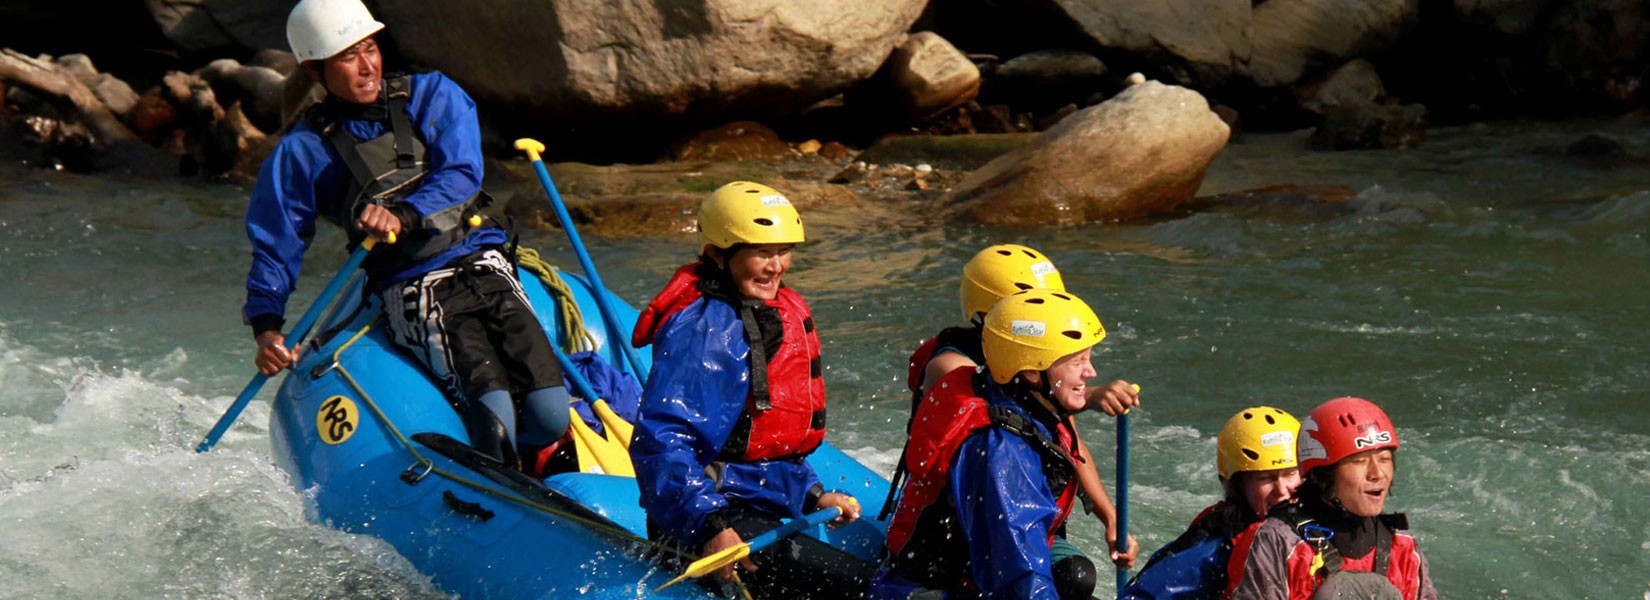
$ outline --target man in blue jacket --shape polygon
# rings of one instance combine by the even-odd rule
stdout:
[[[568,398],[552,349],[503,249],[508,235],[478,213],[487,198],[481,190],[483,166],[475,104],[459,86],[439,73],[384,78],[376,35],[383,27],[359,0],[301,0],[290,14],[287,26],[288,41],[302,68],[325,87],[328,97],[305,114],[262,165],[245,218],[253,252],[243,313],[257,340],[256,366],[267,376],[291,366],[297,355],[280,333],[286,302],[293,290],[318,216],[345,228],[353,246],[369,236],[399,240],[371,254],[364,264],[370,287],[382,299],[392,340],[427,366],[465,420],[473,445],[507,465],[516,466],[516,396],[524,399],[522,442],[543,444],[561,437],[569,423]]]

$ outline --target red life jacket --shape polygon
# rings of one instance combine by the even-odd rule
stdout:
[[[1061,441],[1050,440],[1021,415],[988,404],[984,398],[984,373],[972,368],[959,368],[943,376],[916,409],[901,465],[909,474],[886,536],[888,567],[907,579],[936,589],[972,589],[969,560],[954,506],[946,492],[953,461],[963,442],[979,429],[998,426],[1023,438],[1041,456],[1049,490],[1056,496],[1057,512],[1049,531],[1049,544],[1072,511],[1078,487],[1069,431],[1064,423],[1055,429]]]
[[[1273,517],[1287,522],[1295,535],[1286,563],[1285,582],[1267,582],[1274,586],[1288,586],[1290,600],[1311,600],[1328,588],[1336,587],[1331,579],[1358,573],[1379,573],[1406,600],[1417,600],[1422,586],[1420,569],[1422,562],[1414,539],[1408,530],[1407,519],[1403,514],[1380,515],[1381,524],[1373,550],[1358,558],[1343,558],[1332,544],[1323,539],[1309,540],[1308,526],[1315,525],[1314,521],[1295,505],[1273,513]],[[1234,539],[1234,549],[1228,566],[1229,574],[1226,595],[1230,596],[1239,584],[1256,533],[1266,520],[1251,525]]]
[[[673,315],[700,299],[730,303],[744,326],[750,350],[747,360],[751,385],[743,414],[721,450],[718,460],[738,462],[783,459],[799,460],[818,447],[825,437],[825,398],[819,342],[810,310],[800,295],[788,287],[781,287],[775,299],[760,303],[734,296],[707,295],[705,283],[698,273],[699,263],[692,263],[679,268],[665,287],[640,314],[631,341],[636,348],[651,344],[656,333]],[[777,339],[759,324],[766,316],[757,314],[770,311],[776,314],[780,329]]]
[[[908,388],[912,393],[913,411],[922,398],[918,395],[929,363],[941,348],[953,348],[960,351],[977,364],[983,364],[983,353],[981,349],[981,330],[977,327],[951,327],[943,330],[935,336],[925,341],[910,357],[908,371]]]

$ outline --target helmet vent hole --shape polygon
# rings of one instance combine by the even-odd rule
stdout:
[[[1246,420],[1252,420],[1254,417],[1253,413],[1245,412],[1243,413],[1242,414],[1242,418]]]
[[[1260,459],[1260,455],[1256,452],[1247,448],[1243,448],[1242,452],[1249,460],[1253,461],[1257,461]]]
[[[1031,285],[1021,282],[1015,282],[1013,285],[1021,291],[1033,289]]]
[[[1064,300],[1068,300],[1068,301],[1073,299],[1072,297],[1064,294],[1058,293],[1052,293],[1052,295],[1059,298]]]
[[[1038,258],[1037,254],[1029,250],[1021,250],[1027,256],[1034,259]]]
[[[1266,422],[1270,425],[1276,425],[1276,421],[1272,415],[1266,415],[1264,418]]]
[[[1007,250],[997,250],[996,253],[1002,256],[1011,256],[1012,254],[1013,253]]]
[[[1073,330],[1067,330],[1062,332],[1062,335],[1074,340],[1081,340],[1083,336],[1082,336],[1081,332]]]
[[[1045,299],[1041,298],[1030,298],[1026,299],[1026,304],[1040,305],[1046,303]]]
[[[1352,427],[1356,425],[1356,420],[1351,415],[1343,414],[1338,417],[1338,420],[1343,427]]]
[[[772,220],[765,218],[758,218],[753,221],[756,223],[763,226],[772,226],[775,224]]]

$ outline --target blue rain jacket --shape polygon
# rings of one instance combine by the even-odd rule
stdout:
[[[245,217],[253,257],[246,284],[247,296],[242,315],[248,320],[263,315],[283,317],[286,303],[298,279],[305,251],[314,235],[317,215],[331,219],[347,191],[351,175],[334,148],[307,120],[300,120],[262,164]],[[439,73],[412,74],[407,111],[423,137],[427,153],[425,159],[430,169],[414,191],[401,199],[422,217],[468,200],[480,189],[483,175],[480,136],[474,101],[455,83]],[[506,233],[495,227],[482,227],[450,249],[419,264],[410,264],[374,285],[381,286],[418,276],[481,248],[506,243]],[[342,125],[358,140],[371,140],[391,130],[388,122],[345,120]]]
[[[951,495],[968,548],[972,578],[982,598],[1057,600],[1058,596],[1052,575],[1053,560],[1050,540],[1059,509],[1056,496],[1049,488],[1040,455],[1022,438],[999,427],[987,427],[965,440],[954,458],[947,493]],[[904,598],[919,586],[886,570],[880,570],[870,592],[873,599]],[[1021,415],[1052,440],[1059,438],[1003,392],[999,384],[987,384],[986,402],[994,406],[1004,406]],[[966,598],[971,596],[952,592],[946,598]]]
[[[1150,558],[1146,566],[1125,588],[1121,598],[1128,600],[1213,600],[1219,598],[1224,591],[1227,579],[1225,571],[1232,551],[1232,539],[1210,535],[1176,551],[1174,544],[1161,549]]]
[[[720,482],[707,473],[746,407],[750,383],[747,358],[751,350],[735,308],[721,300],[702,296],[664,319],[652,339],[654,365],[644,391],[630,451],[641,493],[640,503],[661,533],[697,546],[717,532],[700,531],[706,516],[732,505],[753,508],[784,518],[800,517],[810,490],[820,483],[816,473],[805,462],[767,461],[720,463]]]

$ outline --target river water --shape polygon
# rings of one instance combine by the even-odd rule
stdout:
[[[1650,127],[1615,121],[1499,124],[1436,130],[1420,150],[1322,154],[1303,151],[1305,134],[1248,135],[1227,148],[1211,169],[1201,195],[1285,184],[1344,186],[1356,195],[1335,210],[1313,203],[1253,203],[1139,224],[1040,230],[876,224],[815,227],[788,281],[814,305],[825,346],[833,441],[864,462],[886,473],[899,453],[907,405],[902,383],[908,351],[943,325],[958,321],[955,281],[966,258],[985,244],[1019,241],[1047,251],[1111,331],[1096,358],[1103,378],[1122,377],[1143,384],[1145,406],[1133,418],[1133,527],[1148,552],[1171,539],[1219,492],[1213,468],[1215,432],[1240,407],[1267,403],[1300,414],[1331,396],[1361,395],[1387,408],[1403,442],[1390,510],[1407,512],[1445,598],[1650,598],[1650,258],[1650,163],[1628,159],[1577,159],[1561,150],[1589,132],[1624,141],[1633,156],[1650,156]],[[226,185],[84,176],[0,165],[0,543],[0,598],[443,597],[387,545],[308,522],[303,500],[269,458],[267,403],[256,401],[216,451],[200,456],[191,450],[252,373],[249,337],[238,316],[248,249],[240,221],[246,191]],[[586,239],[610,287],[641,304],[691,252],[690,240]],[[294,305],[303,306],[344,258],[336,232],[326,229]],[[1113,421],[1084,414],[1079,423],[1109,474]],[[577,264],[559,232],[528,232],[525,241],[574,271]],[[1071,534],[1081,546],[1098,550],[1102,531],[1093,519],[1077,516]]]

